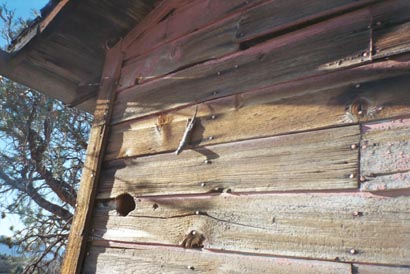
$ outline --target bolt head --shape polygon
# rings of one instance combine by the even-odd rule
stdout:
[[[354,249],[351,249],[350,252],[352,254],[356,254],[358,252]]]

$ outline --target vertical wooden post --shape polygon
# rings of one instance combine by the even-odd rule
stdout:
[[[117,83],[120,76],[120,73],[123,57],[121,49],[122,40],[113,48],[108,51],[103,69],[99,92],[94,115],[94,120],[90,134],[88,147],[79,190],[77,197],[77,201],[75,213],[72,224],[65,256],[61,271],[62,274],[75,274],[81,271],[86,245],[88,230],[100,174],[100,170],[108,137],[109,125],[112,109],[114,103]]]

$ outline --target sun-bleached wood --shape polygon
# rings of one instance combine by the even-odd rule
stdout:
[[[410,98],[407,93],[410,85],[410,61],[390,60],[332,73],[322,76],[284,84],[260,90],[209,101],[198,105],[197,121],[189,142],[195,147],[288,133],[374,120],[405,115],[410,115]],[[195,113],[196,106],[189,106],[184,108],[145,118],[133,120],[113,126],[105,157],[106,160],[160,153],[176,150],[186,126],[187,121]],[[357,107],[359,103],[366,104],[362,114],[358,115]]]
[[[94,273],[107,274],[119,273],[123,274],[134,273],[155,274],[159,273],[176,274],[191,273],[214,274],[260,274],[264,273],[275,274],[292,274],[296,273],[311,274],[351,274],[351,264],[296,259],[256,256],[251,256],[236,254],[222,253],[167,247],[155,247],[139,245],[113,243],[109,243],[108,246],[99,246],[97,242],[90,250],[84,269],[84,274],[90,274]]]
[[[115,197],[124,192],[129,192],[136,196],[141,195],[158,195],[202,193],[226,190],[233,192],[264,191],[312,190],[327,189],[351,189],[357,187],[358,160],[358,149],[352,149],[351,145],[359,143],[360,137],[359,126],[346,127],[280,136],[204,147],[193,150],[185,150],[179,155],[172,153],[113,161],[105,164],[102,172],[98,198]]]
[[[94,215],[92,239],[101,239],[125,242],[152,243],[170,245],[181,245],[192,231],[205,236],[204,248],[286,256],[353,262],[406,265],[410,265],[410,233],[410,200],[408,196],[393,197],[356,192],[346,192],[344,193],[299,193],[240,195],[223,194],[215,196],[185,197],[167,197],[137,198],[137,207],[126,217],[117,216],[111,202],[97,209]]]
[[[396,120],[390,120],[373,123],[369,123],[362,125],[361,155],[360,161],[361,169],[360,167],[362,181],[361,186],[361,190],[366,191],[389,190],[400,189],[410,189],[410,138],[409,134],[410,128],[410,119],[398,119]]]
[[[377,265],[353,264],[352,268],[353,270],[352,274],[409,274],[410,272],[410,267],[401,267],[381,266]]]

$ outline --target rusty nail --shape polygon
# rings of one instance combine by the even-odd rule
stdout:
[[[357,145],[356,144],[352,144],[351,147],[351,149],[356,149],[357,147]]]
[[[354,249],[351,249],[350,252],[352,254],[356,254],[358,252]]]

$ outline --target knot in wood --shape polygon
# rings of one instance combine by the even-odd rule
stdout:
[[[183,240],[181,245],[185,248],[203,248],[203,243],[205,240],[206,239],[204,235],[201,233],[195,230],[192,230],[189,234],[185,236],[184,240]]]

